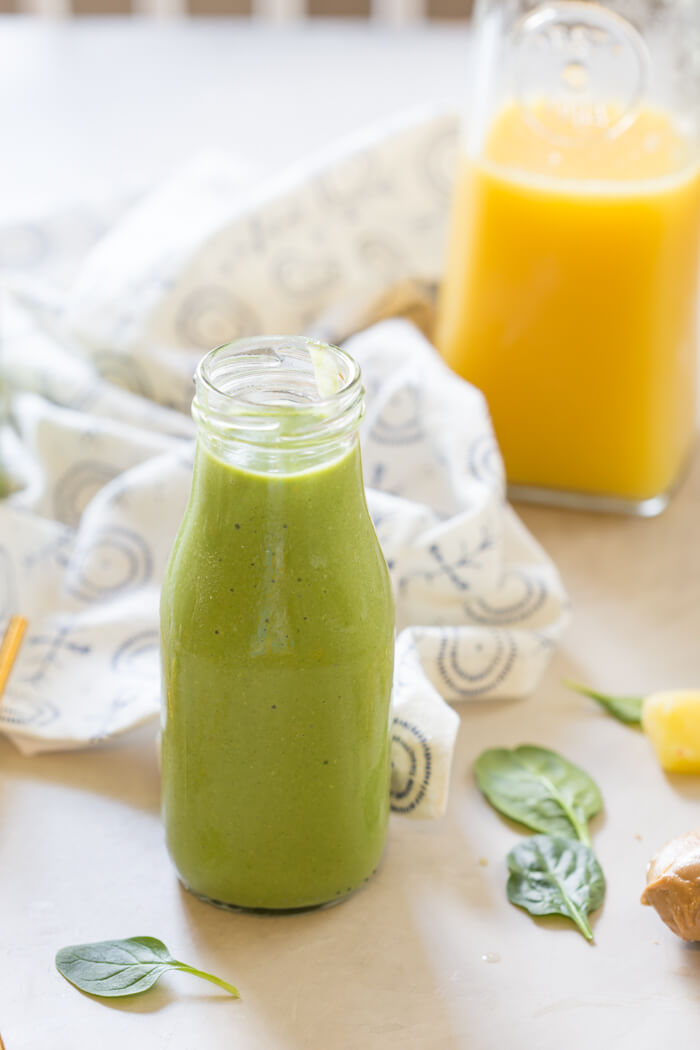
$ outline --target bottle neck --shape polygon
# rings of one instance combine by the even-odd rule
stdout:
[[[353,448],[364,409],[364,395],[359,367],[348,354],[336,347],[302,337],[275,337],[239,340],[213,350],[201,361],[195,376],[196,391],[192,409],[198,428],[199,442],[211,455],[230,465],[258,473],[284,476],[308,471],[343,457]]]

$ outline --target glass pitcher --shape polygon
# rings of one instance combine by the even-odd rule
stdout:
[[[688,457],[695,433],[700,180],[698,133],[700,86],[700,4],[695,0],[612,0],[602,3],[573,0],[478,0],[473,89],[455,188],[449,245],[435,341],[448,364],[486,393],[514,498],[650,515],[662,511]]]

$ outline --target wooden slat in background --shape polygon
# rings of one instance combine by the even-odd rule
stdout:
[[[225,15],[248,16],[252,13],[252,0],[188,0],[187,9],[189,14],[198,15],[220,16]]]
[[[428,18],[437,19],[464,19],[470,17],[473,6],[473,0],[426,0],[426,14]]]
[[[73,14],[78,15],[99,15],[132,14],[134,10],[132,0],[70,0],[69,7]]]
[[[18,5],[16,0],[0,0],[0,13],[4,14],[7,13],[15,13],[18,9]]]
[[[362,17],[368,17],[371,12],[371,0],[306,0],[306,11],[309,16],[316,17],[338,16],[343,17],[353,16]]]

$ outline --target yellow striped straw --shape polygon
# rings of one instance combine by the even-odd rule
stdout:
[[[11,671],[19,651],[27,626],[27,619],[22,616],[16,615],[11,617],[0,647],[0,698],[1,698]],[[2,1050],[2,1046],[0,1042],[0,1050]]]

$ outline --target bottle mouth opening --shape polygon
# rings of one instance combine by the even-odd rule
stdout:
[[[293,447],[313,441],[333,440],[358,427],[364,408],[364,393],[359,366],[349,354],[337,347],[304,337],[275,335],[240,339],[212,350],[202,359],[195,373],[195,396],[191,411],[199,426],[216,437],[269,446]]]

